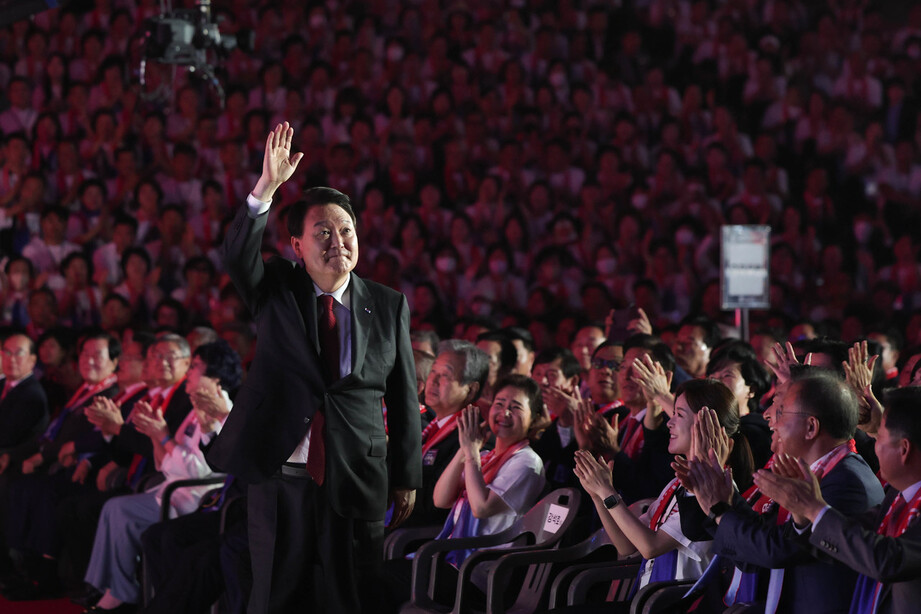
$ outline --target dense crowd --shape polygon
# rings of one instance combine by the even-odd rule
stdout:
[[[507,495],[501,518],[489,525],[507,527],[533,503],[542,485],[582,487],[585,501],[570,540],[603,526],[620,550],[634,546],[647,560],[678,548],[679,572],[671,578],[692,578],[702,572],[712,536],[691,536],[665,508],[675,499],[673,457],[724,444],[720,431],[750,449],[750,459],[725,456],[738,478],[764,465],[772,451],[810,456],[802,448],[776,449],[769,427],[787,424],[770,401],[782,399],[797,377],[821,380],[792,387],[839,400],[849,414],[822,443],[855,447],[876,471],[874,440],[883,383],[901,387],[921,381],[921,7],[855,0],[578,2],[213,1],[212,10],[226,36],[253,31],[254,50],[233,49],[216,64],[223,97],[185,68],[148,62],[140,85],[143,24],[161,5],[153,0],[94,0],[37,14],[0,31],[0,323],[6,388],[0,397],[0,516],[17,571],[1,581],[14,599],[81,587],[84,577],[102,592],[106,608],[142,600],[135,576],[125,570],[140,552],[140,529],[124,551],[120,524],[129,513],[143,515],[142,530],[158,521],[163,487],[140,486],[144,475],[162,472],[168,481],[211,473],[200,452],[219,431],[258,342],[250,316],[224,269],[220,245],[261,171],[266,132],[286,120],[294,127],[299,172],[275,196],[261,253],[295,260],[285,209],[310,186],[329,185],[349,195],[358,217],[359,275],[402,291],[410,301],[420,399],[438,429],[423,435],[425,485],[413,521],[442,522],[447,507],[479,509],[481,492],[462,480],[464,460],[491,446],[471,427],[474,417],[452,418],[443,454],[425,440],[467,405],[477,403],[484,419],[506,389],[528,411],[517,424],[492,424],[504,450],[531,440],[536,462],[516,468],[514,480],[495,467],[492,491]],[[161,602],[169,610],[195,591],[180,582],[210,569],[208,589],[194,590],[212,599],[226,587],[231,608],[246,603],[245,518],[215,540],[204,559],[173,557],[182,549],[161,534],[145,533],[143,549]],[[771,309],[752,313],[751,345],[728,339],[742,336],[733,313],[720,310],[719,229],[722,224],[768,224],[771,228]],[[629,502],[652,498],[650,536],[607,506],[613,493]],[[394,564],[389,598],[395,605],[409,598],[407,570]],[[694,470],[678,468],[682,486],[714,479],[702,458]],[[838,368],[840,377],[802,375],[796,362]],[[735,396],[683,382],[714,376]],[[882,500],[860,466],[866,509]],[[599,454],[619,467],[609,485],[595,460]],[[700,414],[714,429],[683,439]],[[173,510],[184,514],[197,507],[181,498]],[[540,383],[540,394],[512,372]]]

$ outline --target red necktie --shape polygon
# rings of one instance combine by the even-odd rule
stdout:
[[[890,513],[888,515],[890,519],[885,528],[885,533],[887,536],[894,537],[898,536],[901,517],[906,507],[907,503],[903,495],[899,493],[893,502]]]
[[[319,297],[319,307],[318,332],[321,352],[320,357],[324,378],[327,384],[331,384],[339,379],[339,345],[334,308],[335,301],[331,295],[325,294]],[[322,485],[325,477],[325,446],[323,429],[325,421],[322,411],[318,410],[314,415],[310,430],[310,442],[306,467],[308,472],[318,485]]]

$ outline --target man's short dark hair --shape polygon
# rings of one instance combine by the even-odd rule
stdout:
[[[552,347],[540,351],[535,358],[533,365],[535,367],[540,364],[552,363],[558,359],[560,360],[560,368],[563,375],[567,380],[581,373],[581,367],[578,361],[569,349],[557,347]]]
[[[859,420],[859,410],[857,397],[847,383],[824,370],[812,369],[804,376],[794,381],[797,402],[801,409],[817,418],[823,430],[836,440],[841,441],[849,439],[853,436]]]
[[[895,437],[908,439],[914,447],[921,449],[921,387],[915,386],[891,389],[886,392],[883,400],[885,408],[884,417],[885,426]]]
[[[287,230],[292,237],[302,237],[305,219],[308,212],[314,207],[332,204],[341,207],[349,216],[353,224],[357,224],[357,219],[351,204],[349,196],[333,188],[327,187],[315,187],[304,191],[304,197],[290,206],[287,211],[286,218]]]
[[[703,335],[702,342],[710,348],[715,347],[722,338],[719,327],[716,322],[704,316],[695,315],[687,317],[680,322],[680,326],[686,326],[699,327]]]
[[[500,330],[511,340],[520,340],[528,351],[533,351],[535,348],[535,344],[533,336],[527,329],[519,326],[509,326]]]
[[[6,329],[0,332],[0,342],[4,342],[8,339],[14,336],[20,336],[25,337],[28,341],[28,351],[31,356],[37,356],[37,342],[31,338],[26,331],[26,330],[20,327]]]
[[[151,271],[152,263],[149,253],[142,247],[134,246],[128,248],[123,252],[120,264],[121,272],[125,274],[127,264],[131,256],[136,256],[142,259],[145,263],[148,271]]]
[[[517,351],[509,336],[498,330],[493,330],[482,333],[476,337],[476,342],[485,341],[490,341],[499,343],[500,347],[499,360],[499,374],[512,370],[517,363],[518,357]]]
[[[648,350],[653,360],[661,365],[666,372],[674,372],[675,368],[675,358],[670,348],[658,338],[652,335],[640,333],[629,336],[624,342],[623,349],[625,355],[630,349],[637,348]]]
[[[205,364],[205,375],[219,380],[221,387],[229,393],[233,393],[239,386],[242,380],[242,366],[240,358],[227,341],[221,339],[201,345],[195,351],[193,355],[199,357]]]
[[[93,340],[102,340],[106,341],[108,346],[109,357],[112,361],[118,359],[121,354],[121,344],[117,337],[109,333],[97,328],[93,328],[87,330],[80,338],[78,344],[78,353],[81,352],[86,342]]]

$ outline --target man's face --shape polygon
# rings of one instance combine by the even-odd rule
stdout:
[[[29,352],[31,343],[28,337],[19,334],[9,337],[3,344],[3,351],[2,370],[8,381],[16,381],[24,378],[30,374],[34,368],[37,357]]]
[[[149,353],[150,377],[158,386],[172,386],[185,376],[190,366],[190,359],[189,355],[184,355],[178,344],[171,342],[160,342],[152,346]]]
[[[624,357],[623,363],[616,375],[619,388],[620,396],[624,403],[629,406],[646,405],[646,399],[641,387],[636,382],[636,374],[634,370],[634,363],[650,353],[647,349],[635,347],[627,351]]]
[[[142,380],[144,375],[144,358],[142,352],[142,348],[140,343],[132,341],[123,344],[122,351],[118,363],[117,372],[121,386],[127,386],[138,382]]]
[[[514,339],[512,342],[516,349],[517,355],[517,360],[514,372],[523,375],[530,375],[535,355],[534,350],[528,350],[523,341],[519,339]]]
[[[904,471],[900,449],[903,439],[898,433],[888,430],[885,418],[878,429],[875,445],[875,451],[879,460],[881,477],[889,482],[899,482]],[[905,487],[900,485],[899,489]]]
[[[464,357],[453,352],[443,352],[437,356],[426,382],[425,393],[425,401],[436,413],[440,417],[447,416],[463,408],[470,400],[473,384],[463,384],[459,382],[465,366]]]
[[[301,237],[291,237],[291,244],[297,256],[303,260],[307,271],[313,280],[326,291],[336,290],[355,267],[358,257],[358,239],[353,222],[344,209],[337,205],[329,204],[311,208],[305,217],[303,231]]]
[[[680,328],[676,340],[676,361],[691,375],[695,377],[702,375],[706,368],[710,353],[710,349],[704,341],[704,330],[698,326],[685,325]]]
[[[110,357],[107,339],[89,339],[84,343],[79,356],[79,367],[80,373],[85,382],[89,384],[96,384],[113,374],[118,363]]]
[[[881,346],[880,360],[883,368],[887,371],[895,367],[899,357],[899,351],[894,348],[887,335],[880,333],[872,333],[867,337],[871,340],[877,341]]]
[[[571,345],[571,350],[578,361],[583,371],[588,371],[591,366],[591,356],[594,351],[605,339],[603,331],[599,328],[594,326],[587,326],[580,329]]]
[[[484,351],[488,357],[488,364],[489,368],[487,382],[489,385],[493,385],[497,382],[500,363],[501,349],[501,345],[498,341],[488,340],[483,340],[476,343],[476,347]]]
[[[577,378],[566,378],[561,367],[562,359],[558,358],[550,362],[538,364],[534,366],[531,377],[538,383],[545,400],[549,398],[547,391],[552,388],[560,388],[567,393],[572,393]]]
[[[812,415],[799,402],[799,385],[795,382],[786,386],[784,390],[778,390],[771,406],[765,411],[764,415],[772,431],[771,451],[775,453],[784,453],[794,456],[799,457],[806,451],[808,422]]]
[[[588,374],[588,383],[593,402],[600,404],[613,402],[622,394],[619,385],[619,373],[623,368],[624,354],[621,346],[608,346],[596,352]]]

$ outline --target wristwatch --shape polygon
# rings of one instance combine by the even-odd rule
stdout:
[[[616,492],[603,499],[604,506],[608,509],[611,509],[617,506],[622,500]]]
[[[708,517],[710,520],[714,520],[723,514],[731,509],[731,505],[725,501],[719,501],[712,505],[709,510]]]

